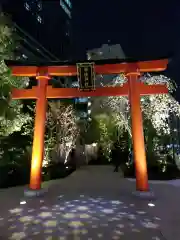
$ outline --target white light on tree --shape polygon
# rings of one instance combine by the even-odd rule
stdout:
[[[46,144],[47,148],[47,154],[49,151],[49,147],[53,146],[54,151],[55,149],[59,157],[59,159],[63,159],[66,161],[70,151],[75,144],[76,141],[79,133],[79,130],[76,121],[77,121],[72,105],[67,106],[63,105],[60,101],[52,101],[54,102],[49,102],[49,110],[47,114],[47,119],[49,132],[49,136],[47,136],[50,142],[50,145]]]
[[[178,102],[169,94],[161,94],[159,95],[155,95],[143,96],[141,99],[141,105],[144,116],[151,121],[158,134],[162,134],[162,131],[165,135],[170,133],[170,128],[168,124],[168,121],[170,113],[174,113],[176,116],[180,116],[180,106]],[[110,97],[102,99],[102,107],[105,108],[107,107],[111,109],[111,111],[115,113],[118,121],[119,127],[123,127],[130,133],[131,130],[130,125],[129,105],[129,101],[127,97]],[[152,76],[149,74],[146,75],[142,76],[140,80],[145,83],[150,85],[153,84],[166,84],[168,88],[170,93],[177,88],[173,83],[172,80],[163,75],[157,76]],[[122,75],[115,78],[112,85],[123,85],[127,80]]]
[[[28,114],[23,114],[22,109],[23,106],[20,100],[15,100],[11,101],[11,97],[10,93],[12,88],[16,87],[17,88],[23,88],[28,86],[29,82],[29,78],[25,77],[14,77],[9,70],[5,63],[4,59],[14,60],[18,58],[19,60],[23,57],[18,57],[14,55],[14,50],[18,47],[15,38],[16,38],[15,33],[15,29],[13,29],[11,22],[3,13],[0,13],[0,74],[1,78],[0,83],[0,136],[7,136],[13,133],[13,132],[20,131],[23,125],[28,122],[32,119]]]

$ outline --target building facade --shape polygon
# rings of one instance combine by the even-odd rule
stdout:
[[[58,60],[56,56],[55,56],[50,52],[46,49],[31,36],[18,26],[14,23],[14,25],[16,29],[19,40],[19,43],[20,45],[17,52],[16,51],[16,56],[17,56],[21,59],[27,60],[30,61],[53,61]]]
[[[87,55],[88,60],[92,60],[109,59],[124,59],[125,57],[125,55],[120,45],[120,44],[111,45],[109,44],[104,44],[99,48],[88,50]]]
[[[33,0],[6,0],[3,4],[3,10],[11,16],[13,22],[16,24],[17,28],[28,34],[30,38],[34,39],[34,48],[36,48],[37,52],[43,49],[51,55],[54,60],[71,60],[71,50],[72,46],[71,37],[71,27],[72,5],[70,0],[55,0],[51,1]],[[36,46],[35,42],[39,44],[36,45],[42,46],[40,48]]]
[[[120,44],[111,45],[109,44],[104,44],[99,48],[93,49],[88,51],[87,54],[87,59],[90,60],[94,61],[95,60],[114,59],[125,59],[125,55],[120,45]],[[107,75],[101,76],[103,75],[98,75],[96,78],[96,86],[103,86],[111,83],[115,77],[116,75],[112,74],[114,75]]]

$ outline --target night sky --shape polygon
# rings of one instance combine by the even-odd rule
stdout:
[[[74,36],[74,41],[76,44],[76,55],[79,58],[84,58],[86,49],[89,49],[99,47],[110,40],[113,45],[119,43],[124,51],[126,56],[133,57],[153,57],[170,56],[172,59],[167,74],[180,83],[180,71],[179,73],[180,65],[180,0],[173,1],[153,0],[149,1],[143,0],[98,0],[73,0],[74,8],[74,18],[73,22]]]

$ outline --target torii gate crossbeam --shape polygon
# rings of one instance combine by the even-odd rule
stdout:
[[[36,107],[35,124],[31,167],[30,190],[36,191],[41,189],[41,175],[44,147],[44,132],[46,116],[46,112],[47,98],[53,99],[54,98],[66,98],[104,96],[128,96],[130,101],[131,109],[132,132],[134,156],[136,175],[136,189],[139,191],[148,192],[149,190],[146,158],[142,116],[140,102],[140,95],[161,94],[167,94],[169,89],[164,85],[147,85],[138,81],[140,74],[145,72],[164,71],[167,67],[168,62],[167,58],[162,60],[146,61],[137,62],[125,60],[115,60],[109,64],[107,61],[95,61],[95,65],[94,69],[96,74],[116,74],[125,73],[129,81],[121,87],[109,87],[97,88],[95,91],[87,92],[80,91],[76,88],[53,88],[47,84],[51,76],[77,76],[77,69],[75,64],[69,63],[54,63],[42,64],[38,66],[35,64],[27,64],[19,62],[7,61],[7,64],[10,68],[13,76],[22,76],[35,77],[38,81],[38,86],[31,89],[13,89],[12,94],[12,99],[36,99]]]

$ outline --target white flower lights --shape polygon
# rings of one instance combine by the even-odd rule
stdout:
[[[180,106],[178,102],[169,94],[161,94],[157,95],[153,95],[145,96],[141,97],[141,104],[142,110],[144,117],[150,120],[153,126],[156,130],[158,134],[170,134],[169,119],[171,113],[175,114],[176,116],[180,116]],[[131,135],[130,121],[129,106],[129,102],[128,98],[124,97],[110,97],[102,99],[102,105],[105,109],[109,108],[114,114],[113,116],[117,119],[116,123],[119,128],[125,128]],[[157,76],[152,76],[148,74],[141,77],[140,80],[146,84],[152,85],[153,84],[166,84],[169,90],[169,93],[172,93],[176,89],[176,85],[170,79],[163,75]],[[114,86],[118,85],[120,86],[128,80],[122,75],[118,75],[114,80],[112,85]]]

